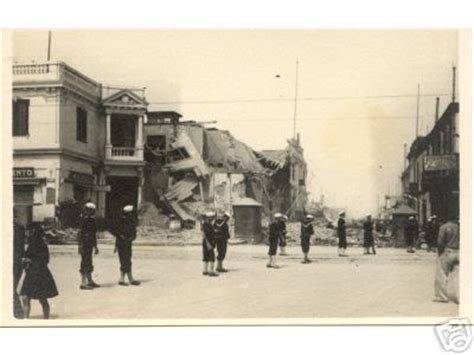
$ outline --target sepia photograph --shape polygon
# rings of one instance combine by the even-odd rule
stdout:
[[[3,157],[2,326],[112,325],[439,324],[454,318],[471,318],[472,287],[471,194],[471,31],[454,29],[102,29],[20,28],[3,31],[2,73],[3,77],[2,107],[3,137],[9,146]]]

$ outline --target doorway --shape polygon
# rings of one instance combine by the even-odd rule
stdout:
[[[110,176],[106,178],[107,185],[110,185],[111,191],[106,196],[106,218],[108,222],[112,223],[120,218],[123,207],[127,205],[133,205],[136,211],[137,206],[138,190],[138,184],[139,182],[137,177]]]

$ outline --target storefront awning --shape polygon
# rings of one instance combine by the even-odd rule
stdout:
[[[46,178],[14,178],[13,180],[13,184],[16,185],[39,185],[46,182]]]

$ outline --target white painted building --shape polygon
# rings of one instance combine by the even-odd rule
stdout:
[[[14,207],[23,223],[54,218],[56,206],[65,201],[75,200],[81,204],[89,200],[97,204],[99,216],[112,218],[123,203],[138,205],[141,199],[142,173],[144,164],[142,135],[147,106],[143,90],[113,89],[105,87],[62,62],[38,64],[14,64],[13,69],[13,168]]]

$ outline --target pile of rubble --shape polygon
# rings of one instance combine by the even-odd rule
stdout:
[[[79,230],[75,228],[68,228],[63,230],[57,229],[50,229],[45,232],[45,234],[48,244],[76,244],[78,238]]]

